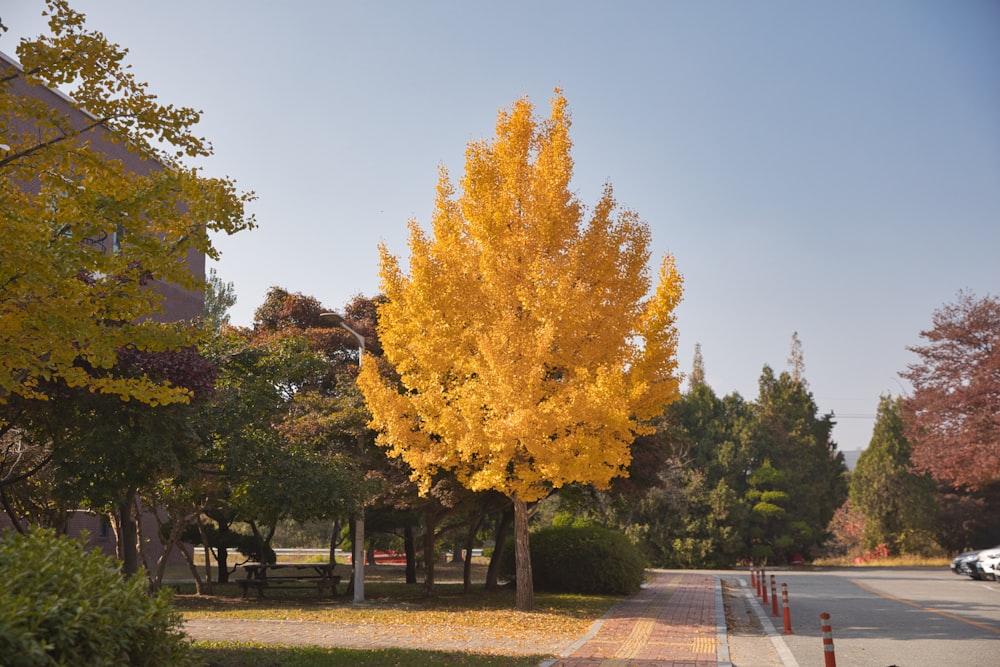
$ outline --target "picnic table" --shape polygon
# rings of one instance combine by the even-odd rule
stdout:
[[[341,580],[341,576],[333,574],[335,565],[331,563],[247,563],[242,566],[246,577],[237,580],[246,596],[250,588],[256,588],[259,597],[264,598],[264,589],[272,586],[293,587],[316,587],[320,596],[328,589],[331,596],[336,595],[336,587]]]

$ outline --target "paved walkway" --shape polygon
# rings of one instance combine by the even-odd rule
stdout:
[[[561,657],[544,663],[548,667],[730,667],[721,585],[717,577],[707,574],[655,571],[642,591],[618,603],[600,620],[595,622],[586,636],[574,642],[536,636],[507,636],[498,629],[381,626],[377,624],[352,625],[290,621],[219,619],[190,620],[185,625],[186,632],[197,641],[252,641],[265,643],[366,648],[401,647],[431,650],[488,652],[528,655],[556,655]]]
[[[728,649],[721,588],[717,578],[709,575],[662,572],[656,572],[646,588],[612,608],[590,633],[567,655],[547,664],[553,667],[644,667],[653,665],[671,667],[712,667],[729,664]]]

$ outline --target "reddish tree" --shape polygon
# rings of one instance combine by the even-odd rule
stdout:
[[[959,292],[955,303],[947,304],[933,314],[933,328],[920,334],[928,344],[907,348],[920,356],[920,362],[908,365],[908,370],[900,374],[913,385],[913,393],[904,403],[904,414],[908,427],[907,436],[913,446],[912,461],[917,468],[928,472],[938,480],[959,487],[978,489],[1000,479],[1000,299],[988,296],[978,299],[969,293]]]

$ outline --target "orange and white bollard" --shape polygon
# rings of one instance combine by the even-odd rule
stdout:
[[[766,608],[768,604],[768,587],[766,578],[765,576],[762,586],[762,602],[764,607]],[[772,577],[775,575],[771,575]]]
[[[784,629],[783,634],[794,634],[791,627],[790,610],[788,598],[788,591],[786,582],[781,584],[782,592],[782,599],[784,623]]]
[[[770,575],[770,589],[772,604],[772,617],[779,617],[778,603],[778,599],[776,589],[776,579],[775,575]]]
[[[756,567],[752,562],[750,565],[750,587],[756,590]]]
[[[821,628],[825,663],[825,667],[836,667],[836,661],[832,633],[832,629],[830,623],[830,614],[826,613],[820,613],[821,623]]]
[[[763,566],[758,569],[756,587],[756,593],[757,597],[762,597],[762,581],[766,575],[764,567]]]

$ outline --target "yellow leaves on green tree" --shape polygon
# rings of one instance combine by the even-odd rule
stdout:
[[[671,256],[663,257],[655,290],[650,277],[650,230],[635,212],[619,208],[608,185],[591,212],[582,205],[570,189],[573,166],[566,99],[557,90],[548,119],[537,120],[526,98],[499,114],[495,139],[469,144],[460,194],[442,168],[430,233],[411,221],[408,271],[385,248],[381,248],[381,282],[387,301],[379,309],[379,335],[387,358],[398,374],[402,386],[380,375],[376,364],[367,365],[360,378],[381,444],[406,461],[425,489],[439,471],[451,471],[469,489],[502,491],[518,504],[535,501],[567,483],[582,482],[605,488],[614,477],[625,474],[633,437],[650,431],[645,423],[679,395],[675,353],[677,341],[674,311],[681,298],[682,281]]]
[[[14,396],[45,399],[48,383],[56,381],[154,404],[186,400],[186,391],[144,378],[121,378],[107,371],[115,365],[117,350],[127,346],[156,352],[194,343],[194,328],[164,321],[164,294],[200,289],[205,255],[216,257],[209,232],[233,233],[254,226],[243,210],[253,193],[240,193],[229,178],[210,178],[180,163],[179,158],[211,155],[211,146],[193,131],[200,114],[191,108],[160,104],[124,63],[127,51],[86,27],[83,15],[71,9],[65,0],[47,0],[49,33],[17,45],[19,62],[0,60],[0,221],[5,239],[0,248],[0,405]],[[69,99],[54,89],[66,86]]]

